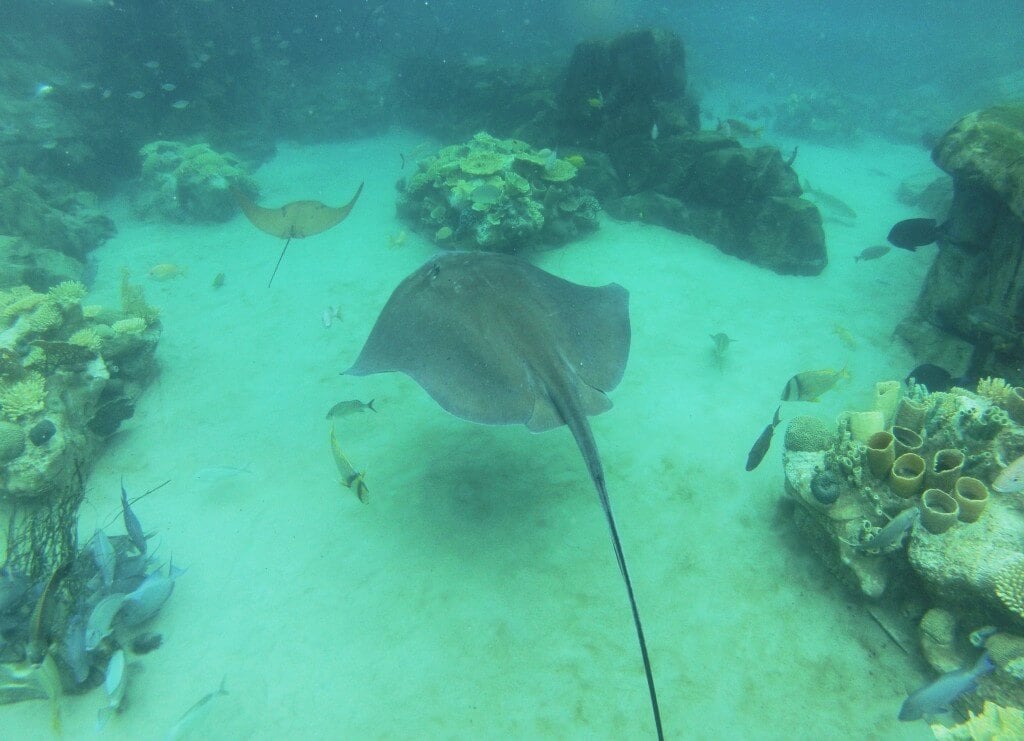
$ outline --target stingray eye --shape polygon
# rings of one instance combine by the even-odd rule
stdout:
[[[438,277],[440,273],[440,266],[436,264],[431,267],[428,276],[428,278],[432,281]]]

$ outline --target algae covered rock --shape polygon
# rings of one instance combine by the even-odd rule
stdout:
[[[254,199],[258,193],[258,188],[240,160],[230,154],[216,152],[205,143],[189,144],[173,141],[156,141],[142,147],[140,154],[142,165],[140,177],[132,194],[131,203],[134,213],[141,218],[197,222],[221,222],[229,219],[238,211],[230,189],[235,188]]]
[[[75,477],[81,476],[104,441],[130,415],[143,388],[155,371],[154,352],[160,332],[157,311],[146,304],[141,289],[124,276],[122,283],[122,307],[117,311],[82,305],[87,288],[74,280],[57,284],[43,294],[23,285],[0,291],[0,496],[38,498],[69,490]]]
[[[416,173],[399,183],[398,214],[440,246],[448,248],[515,251],[543,245],[563,244],[597,228],[598,203],[591,193],[573,184],[578,169],[570,158],[560,158],[550,150],[535,150],[523,141],[498,139],[486,133],[479,133],[466,143],[443,148],[434,155],[418,161]]]
[[[933,152],[933,159],[941,168],[955,177],[986,185],[1001,197],[1019,219],[1024,219],[1024,102],[994,107],[971,113],[960,120],[940,139]]]

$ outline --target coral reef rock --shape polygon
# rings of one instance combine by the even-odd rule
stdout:
[[[486,133],[479,133],[465,144],[445,147],[435,154],[418,162],[416,172],[399,182],[398,214],[441,247],[456,249],[483,249],[493,251],[515,251],[543,245],[560,245],[596,229],[599,206],[594,196],[574,183],[578,167],[572,162],[582,157],[559,158],[550,150],[535,150],[522,141],[498,139]]]
[[[142,147],[140,154],[142,161],[141,174],[132,194],[131,203],[134,213],[141,218],[186,222],[221,222],[229,219],[238,211],[231,189],[236,188],[254,200],[258,194],[258,188],[240,160],[231,155],[216,152],[204,143],[190,145],[174,141],[156,141]]]
[[[897,331],[919,358],[974,376],[996,375],[1019,378],[1020,356],[1024,349],[1024,203],[1024,103],[996,107],[970,114],[961,120],[940,139],[932,153],[933,160],[953,178],[953,201],[939,237],[939,252],[930,269],[912,313],[901,322]]]
[[[801,434],[787,435],[784,459],[786,492],[795,503],[793,521],[832,574],[850,589],[897,608],[914,603],[927,608],[918,628],[922,655],[938,673],[965,666],[977,652],[964,639],[972,631],[991,636],[992,654],[999,668],[982,682],[978,694],[962,701],[976,707],[982,698],[1016,706],[1024,705],[1024,638],[1017,637],[1024,629],[1024,492],[1006,493],[991,491],[991,483],[1007,463],[1024,455],[1024,428],[1013,419],[1008,409],[1017,405],[1018,392],[1001,379],[982,379],[975,391],[955,387],[949,392],[929,393],[922,385],[905,389],[896,409],[908,402],[924,412],[919,453],[908,453],[896,459],[889,470],[881,470],[873,443],[884,434],[891,441],[889,430],[864,442],[852,432],[853,413],[845,413],[827,449],[809,452]],[[915,510],[923,507],[922,499],[945,497],[957,513],[955,497],[970,489],[985,506],[955,515],[950,527],[937,533]],[[919,466],[915,486],[907,488],[903,460],[908,456],[928,464]],[[876,397],[876,410],[892,407],[891,393]]]

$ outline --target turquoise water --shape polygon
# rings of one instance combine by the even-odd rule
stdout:
[[[161,373],[95,467],[80,521],[83,537],[118,508],[119,476],[137,493],[170,478],[171,484],[135,505],[144,527],[156,529],[159,551],[187,569],[154,627],[166,637],[162,649],[135,660],[126,709],[102,733],[111,738],[160,737],[193,702],[225,680],[230,694],[213,705],[206,737],[645,737],[652,733],[647,695],[627,605],[596,496],[571,437],[564,427],[534,436],[521,427],[480,427],[449,416],[404,375],[345,378],[338,373],[352,362],[392,287],[433,252],[415,233],[397,248],[388,239],[405,229],[392,212],[398,153],[423,141],[417,134],[396,132],[388,136],[323,146],[286,146],[255,174],[270,204],[306,197],[342,202],[363,178],[367,189],[349,219],[330,233],[293,243],[272,288],[265,285],[281,242],[256,231],[240,216],[219,227],[137,223],[119,200],[107,204],[121,231],[95,252],[100,270],[88,302],[115,303],[121,267],[140,277],[156,263],[173,262],[188,270],[181,279],[145,283],[148,300],[162,308]],[[867,408],[877,379],[900,377],[912,361],[890,335],[917,295],[929,256],[898,251],[876,262],[855,262],[852,257],[908,212],[891,197],[903,173],[929,168],[925,151],[873,141],[849,150],[800,145],[807,178],[841,166],[848,175],[842,196],[863,216],[852,226],[826,224],[832,263],[822,277],[783,277],[732,258],[690,236],[605,218],[595,235],[539,257],[536,264],[571,281],[595,285],[616,281],[629,289],[633,339],[629,364],[610,411],[592,420],[645,626],[667,734],[673,737],[925,737],[927,728],[895,720],[905,692],[926,678],[817,563],[778,507],[783,494],[780,439],[756,472],[743,472],[746,452],[773,411],[784,380],[800,369],[847,365],[853,378],[815,404],[787,403],[783,416]],[[337,482],[324,413],[345,398],[375,399],[378,410],[338,421],[339,443],[366,477],[371,499],[365,506]],[[95,691],[63,700],[63,725],[69,737],[90,736],[102,695]],[[51,721],[44,702],[3,707],[3,715],[30,735],[45,735]],[[719,369],[708,335],[719,330],[736,339]],[[320,316],[327,305],[340,307],[343,318],[325,329]],[[833,329],[846,327],[858,346],[849,350]],[[210,287],[218,271],[227,277],[221,290]]]
[[[922,661],[899,650],[856,597],[836,582],[793,525],[785,505],[781,446],[786,419],[808,413],[832,422],[842,411],[870,409],[876,382],[903,378],[918,363],[893,334],[919,296],[935,247],[854,261],[901,219],[923,215],[896,198],[901,182],[940,175],[919,139],[938,133],[972,107],[1020,95],[1018,6],[998,2],[988,17],[968,16],[960,3],[920,3],[869,12],[854,3],[823,14],[811,3],[713,5],[680,12],[667,3],[559,2],[294,3],[273,7],[216,3],[0,2],[1,39],[24,42],[0,54],[0,167],[24,158],[93,191],[119,232],[89,254],[96,273],[84,303],[118,307],[123,268],[160,311],[159,374],[94,464],[78,522],[83,544],[99,526],[120,533],[120,481],[135,495],[170,481],[134,506],[158,559],[184,569],[168,602],[148,628],[164,636],[159,651],[131,656],[124,709],[97,731],[103,688],[61,698],[59,735],[47,701],[0,705],[0,738],[13,738],[206,739],[653,739],[649,697],[628,604],[594,487],[569,431],[475,425],[448,415],[406,375],[345,376],[394,287],[435,253],[437,247],[395,216],[396,182],[413,168],[413,155],[455,143],[411,128],[401,95],[330,107],[358,89],[399,91],[371,77],[404,55],[436,50],[474,66],[566,61],[575,43],[654,23],[678,31],[686,48],[688,88],[700,101],[705,129],[730,116],[766,126],[758,142],[791,153],[800,178],[837,196],[859,216],[839,219],[822,207],[830,264],[816,277],[783,276],[732,257],[693,236],[601,214],[598,231],[529,259],[554,275],[585,285],[622,284],[629,292],[633,344],[612,410],[591,419],[645,631],[667,739],[932,738],[927,725],[896,720],[906,694],[934,677]],[[292,242],[271,287],[266,285],[283,244],[237,215],[220,225],[140,221],[130,208],[128,190],[138,171],[136,141],[219,139],[264,162],[253,172],[263,206],[308,199],[345,204],[363,181],[366,187],[347,220],[325,233]],[[774,444],[755,472],[743,464],[793,374],[824,367],[850,373],[817,403],[785,402]],[[856,135],[800,138],[781,125],[786,101],[835,95],[837,118]],[[367,504],[339,483],[325,414],[337,401],[373,399],[376,410],[335,420],[337,443],[366,480]],[[47,129],[45,151],[85,146],[96,170],[25,151],[18,125]],[[89,98],[73,128],[47,117],[75,95]],[[109,20],[55,42],[62,25],[98,12]],[[223,682],[228,694],[215,696],[181,729],[179,719]],[[164,263],[182,269],[178,277],[155,281],[148,271]],[[710,336],[721,331],[735,340],[718,360]],[[74,69],[74,41],[94,64]],[[212,129],[189,128],[192,114]]]

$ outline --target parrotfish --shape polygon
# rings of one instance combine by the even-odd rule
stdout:
[[[909,695],[903,704],[898,717],[902,721],[916,720],[945,711],[955,699],[976,689],[978,678],[994,670],[995,666],[988,653],[984,651],[972,668],[960,669],[946,673]]]
[[[768,451],[770,446],[774,431],[780,422],[780,407],[777,407],[773,420],[763,431],[755,442],[748,455],[746,466],[746,471],[752,471],[759,465]]]

